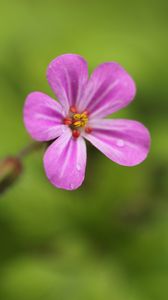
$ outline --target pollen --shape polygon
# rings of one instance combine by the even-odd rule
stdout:
[[[75,128],[78,127],[85,127],[86,123],[87,125],[88,119],[88,114],[87,116],[86,112],[85,112],[81,114],[77,113],[75,113],[72,118],[73,122],[72,120],[72,123]]]

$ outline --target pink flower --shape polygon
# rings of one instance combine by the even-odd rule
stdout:
[[[89,79],[86,61],[78,55],[72,54],[66,54],[58,57],[51,62],[48,67],[47,74],[48,82],[60,102],[57,102],[47,95],[41,92],[32,92],[27,97],[24,108],[24,120],[25,126],[32,138],[38,141],[53,141],[44,154],[44,166],[46,174],[48,178],[54,186],[68,190],[73,190],[78,188],[83,182],[85,175],[86,161],[87,157],[86,152],[86,144],[84,138],[90,142],[110,159],[119,164],[125,166],[133,166],[142,162],[147,156],[150,146],[150,135],[147,129],[139,122],[125,119],[104,119],[104,117],[113,113],[128,105],[133,99],[136,92],[136,88],[133,80],[129,74],[118,64],[114,62],[105,63],[98,66]]]

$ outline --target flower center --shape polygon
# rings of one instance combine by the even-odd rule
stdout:
[[[63,121],[64,124],[69,126],[72,130],[73,137],[78,138],[80,134],[82,129],[85,128],[85,132],[87,133],[91,133],[91,131],[92,131],[90,127],[86,127],[88,120],[88,116],[89,114],[87,110],[79,114],[76,108],[77,107],[71,106],[70,109],[68,117],[66,117]]]
[[[88,117],[87,112],[84,112],[80,114],[79,113],[75,113],[72,117],[72,126],[76,128],[81,127],[85,127],[88,121]]]

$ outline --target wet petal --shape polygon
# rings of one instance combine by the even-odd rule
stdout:
[[[99,119],[90,122],[89,126],[93,128],[92,133],[88,134],[85,133],[84,136],[89,141],[109,158],[113,161],[121,165],[128,166],[133,166],[138,164],[142,162],[146,158],[149,151],[150,145],[150,135],[148,130],[144,126],[144,125],[136,121],[120,119],[107,120]]]
[[[27,130],[33,139],[40,141],[48,141],[56,138],[61,135],[63,131],[66,127],[62,123],[63,118],[65,114],[60,104],[51,98],[47,95],[40,92],[33,92],[27,96],[26,101],[24,107],[24,123]]]
[[[50,85],[52,89],[62,104],[65,108],[66,112],[68,112],[70,106],[76,105],[80,99],[87,82],[88,78],[88,70],[86,61],[82,57],[78,55],[72,54],[66,54],[58,57],[51,62],[48,67],[47,74],[47,78]]]
[[[80,111],[87,109],[91,115],[97,118],[106,116],[116,111],[117,111],[126,106],[132,101],[135,95],[136,91],[135,83],[129,74],[118,64],[114,62],[109,63],[105,63],[97,67],[91,76],[86,89],[83,97],[80,103]]]
[[[86,160],[86,143],[82,137],[74,138],[73,139],[71,130],[68,127],[64,134],[57,139],[46,151],[44,157],[44,167],[48,178],[54,186],[64,189],[69,190],[73,190],[78,188],[82,183],[84,179],[85,174]]]

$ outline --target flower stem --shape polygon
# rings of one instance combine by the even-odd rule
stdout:
[[[39,150],[43,147],[45,143],[36,142],[32,142],[32,143],[23,148],[18,154],[17,157],[18,159],[22,160],[27,156],[33,152]]]

